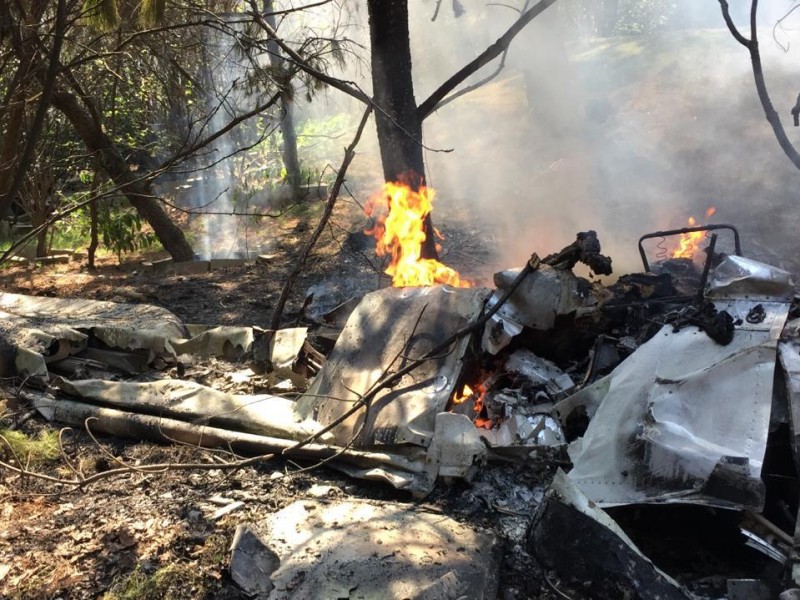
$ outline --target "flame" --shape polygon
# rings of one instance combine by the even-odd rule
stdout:
[[[692,259],[696,251],[700,249],[700,244],[706,239],[706,232],[702,231],[697,231],[681,234],[678,247],[671,255],[672,258],[679,258]],[[707,219],[716,214],[716,208],[712,206],[706,210],[705,215]],[[688,219],[688,226],[693,227],[697,225],[696,219],[691,215]]]
[[[479,416],[483,409],[483,399],[488,388],[481,382],[476,384],[476,392],[469,385],[464,384],[461,394],[456,393],[453,398],[453,404],[460,404],[469,399],[476,396],[473,409],[475,414],[473,421],[477,428],[491,429],[492,423],[490,419],[484,419]]]
[[[456,393],[453,399],[453,404],[461,404],[471,396],[472,396],[474,392],[470,386],[465,384],[463,387],[461,394]]]
[[[431,211],[435,193],[433,189],[423,186],[417,191],[412,190],[407,184],[387,182],[380,193],[371,198],[365,207],[365,212],[370,216],[375,216],[377,223],[374,228],[365,232],[378,240],[376,251],[379,256],[391,256],[391,263],[385,272],[392,277],[392,285],[396,287],[417,286],[425,286],[437,284],[448,284],[454,287],[471,287],[471,283],[461,278],[458,272],[436,260],[421,258],[421,247],[427,236],[423,230],[424,219]],[[443,238],[436,230],[436,237]]]

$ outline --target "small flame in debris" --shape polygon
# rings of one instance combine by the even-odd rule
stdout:
[[[453,405],[461,404],[470,398],[474,398],[474,404],[473,408],[474,414],[473,421],[477,428],[491,429],[492,423],[490,419],[480,417],[483,410],[483,399],[487,390],[486,386],[482,383],[477,383],[475,392],[468,384],[464,384],[461,394],[456,393],[453,398]]]
[[[696,231],[682,234],[679,241],[679,246],[672,254],[671,258],[679,258],[692,259],[696,251],[699,250],[700,244],[706,239],[706,232],[702,231]],[[705,215],[707,219],[715,214],[716,208],[712,206],[707,209]],[[697,221],[692,215],[688,219],[688,226],[691,227],[697,226]]]
[[[431,212],[434,190],[424,186],[415,192],[407,184],[387,182],[380,193],[371,198],[365,208],[367,214],[376,218],[376,226],[364,233],[374,236],[378,241],[376,251],[379,256],[391,256],[391,263],[385,272],[392,277],[392,283],[394,287],[425,286],[437,284],[448,284],[454,287],[471,287],[471,283],[461,278],[458,272],[436,260],[421,258],[421,247],[427,236],[423,230],[423,220]],[[440,234],[436,232],[437,237],[441,238]]]
[[[470,386],[465,384],[461,394],[456,393],[453,399],[453,404],[460,404],[472,396],[474,392]]]

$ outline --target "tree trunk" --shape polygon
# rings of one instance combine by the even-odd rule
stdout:
[[[74,95],[64,92],[56,92],[53,96],[52,103],[72,124],[85,145],[90,152],[97,155],[97,159],[103,170],[115,183],[131,204],[150,225],[165,249],[176,262],[194,260],[194,254],[181,229],[175,225],[153,196],[150,182],[139,178],[130,171],[123,157],[100,127],[80,105]]]
[[[408,0],[368,0],[371,48],[372,52],[371,59],[374,100],[376,104],[375,117],[383,170],[385,181],[403,181],[415,189],[425,184],[425,173],[422,140],[422,122],[419,116],[414,95],[408,21]],[[422,258],[437,258],[436,246],[431,218],[429,214],[424,221],[425,240],[422,247]]]
[[[90,242],[87,249],[88,267],[91,271],[96,268],[95,261],[96,252],[99,246],[99,213],[98,200],[95,196],[100,187],[100,166],[96,164],[94,170],[90,191],[91,200],[89,204],[90,228]]]
[[[602,7],[602,13],[599,31],[600,35],[604,37],[610,37],[615,33],[616,27],[619,17],[619,0],[604,0]]]
[[[286,81],[280,82],[287,87],[281,97],[281,103],[283,111],[283,117],[280,124],[283,141],[282,156],[287,175],[287,180],[292,190],[292,195],[296,199],[301,181],[294,113],[294,101],[291,89],[291,81],[287,76]],[[279,44],[271,37],[267,42],[268,55],[271,66],[285,73],[285,64]],[[278,29],[274,13],[274,0],[265,0],[263,5],[264,19],[273,30]]]
[[[300,163],[298,155],[297,142],[294,113],[294,100],[288,94],[284,94],[281,98],[281,102],[283,111],[283,117],[280,124],[280,127],[283,139],[283,160],[287,175],[287,180],[296,199],[301,184]]]
[[[49,53],[49,62],[43,82],[43,88],[33,122],[25,133],[25,141],[21,151],[15,145],[13,149],[15,156],[10,163],[3,162],[8,168],[8,172],[4,173],[0,185],[0,214],[8,214],[17,194],[22,186],[28,169],[35,154],[35,147],[44,125],[58,73],[59,59],[67,24],[67,9],[66,0],[58,0],[56,12],[55,26],[52,33],[53,43]],[[30,54],[23,51],[22,65],[30,60],[31,74],[43,67],[36,58],[35,45],[38,40],[31,38],[24,42],[24,46],[30,46]],[[19,91],[22,96],[19,100],[23,116],[25,109],[25,87],[21,84]],[[7,139],[3,153],[5,154],[11,139]],[[16,126],[12,122],[10,130]],[[12,111],[12,119],[16,118]],[[40,7],[47,4],[40,3]],[[13,172],[13,177],[8,174]],[[21,141],[21,136],[17,141]]]

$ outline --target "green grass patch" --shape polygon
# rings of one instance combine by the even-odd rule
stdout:
[[[3,439],[0,443],[0,453],[4,454],[10,458],[13,456],[24,465],[32,466],[56,460],[60,456],[59,437],[58,431],[50,430],[42,430],[34,438],[20,431],[0,428],[0,435]]]
[[[219,595],[221,584],[220,573],[228,552],[228,541],[226,536],[221,533],[209,537],[196,554],[197,562],[179,562],[168,564],[151,573],[145,573],[138,565],[132,572],[118,577],[100,600],[173,600],[214,598]]]
[[[161,568],[150,575],[143,573],[139,567],[112,585],[111,589],[102,596],[102,600],[167,600],[187,598],[194,594],[201,598],[205,590],[202,579],[194,566],[186,564],[172,564]]]

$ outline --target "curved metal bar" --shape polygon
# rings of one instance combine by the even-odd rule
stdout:
[[[732,231],[734,236],[735,255],[742,256],[739,232],[733,225],[727,224],[713,224],[711,225],[697,226],[671,230],[659,231],[646,234],[639,239],[638,246],[640,255],[646,272],[650,272],[650,266],[643,245],[644,240],[660,237],[665,237],[701,231],[711,231],[725,229]]]

